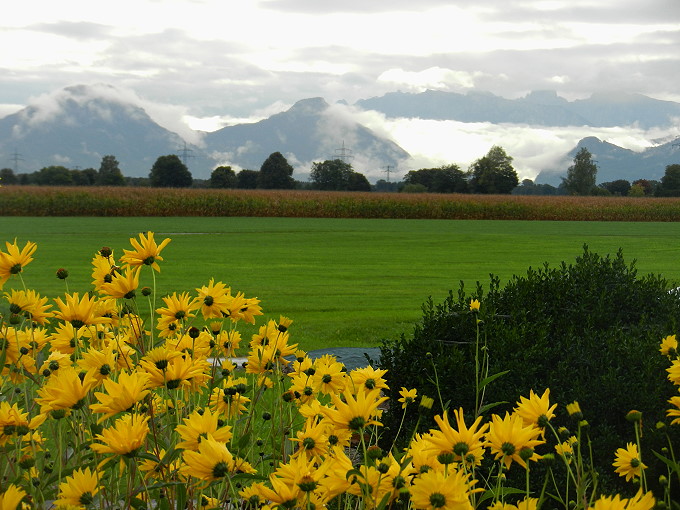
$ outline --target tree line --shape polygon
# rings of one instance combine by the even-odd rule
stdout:
[[[236,171],[230,166],[217,166],[207,180],[194,179],[188,168],[177,155],[166,155],[158,157],[147,178],[124,177],[114,155],[103,156],[99,169],[69,169],[63,166],[49,166],[29,174],[16,174],[9,168],[0,169],[0,183],[6,185],[19,184],[85,186],[123,186],[127,185],[161,187],[206,187],[220,189],[312,189],[330,191],[372,191],[418,193],[468,193],[491,194],[551,195],[680,196],[680,164],[668,165],[661,181],[641,179],[631,182],[624,179],[596,184],[597,166],[586,147],[579,150],[560,185],[538,184],[527,178],[520,182],[512,163],[513,159],[501,146],[493,146],[488,153],[471,164],[466,172],[455,164],[409,171],[399,183],[380,180],[373,186],[364,175],[355,171],[351,164],[339,159],[313,163],[308,183],[293,179],[293,168],[280,152],[274,152],[264,161],[259,170],[244,169]]]

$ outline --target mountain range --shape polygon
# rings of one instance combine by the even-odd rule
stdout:
[[[295,169],[295,179],[306,180],[313,161],[348,157],[354,168],[374,180],[381,177],[384,167],[409,166],[409,154],[393,141],[373,131],[356,120],[351,111],[370,110],[381,113],[386,119],[416,119],[453,120],[458,122],[555,127],[576,126],[585,135],[572,150],[552,158],[557,162],[542,168],[535,181],[557,185],[580,147],[587,147],[598,164],[598,182],[620,179],[661,179],[666,165],[680,162],[680,148],[675,139],[663,140],[639,153],[587,135],[590,128],[620,126],[666,129],[675,125],[680,117],[680,104],[635,94],[596,94],[587,99],[569,101],[550,91],[538,91],[518,99],[508,99],[486,93],[473,92],[466,94],[432,91],[413,94],[398,92],[358,101],[352,106],[330,105],[322,98],[302,99],[287,110],[257,122],[233,125],[194,137],[199,143],[188,143],[178,134],[159,125],[139,105],[124,99],[109,85],[75,85],[50,95],[51,101],[42,100],[0,120],[0,166],[17,168],[20,173],[32,172],[49,165],[61,165],[71,168],[98,168],[103,156],[111,154],[117,158],[124,176],[146,177],[158,156],[175,153],[184,159],[195,177],[206,179],[215,166],[222,164],[257,170],[272,152],[281,152]]]

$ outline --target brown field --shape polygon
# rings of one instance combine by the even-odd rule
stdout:
[[[123,187],[60,187],[6,186],[0,188],[0,216],[241,216],[363,218],[540,220],[605,221],[680,221],[680,198],[577,197],[445,194],[415,194],[305,191],[285,190],[230,190]]]

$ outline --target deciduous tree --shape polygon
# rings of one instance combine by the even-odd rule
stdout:
[[[472,164],[469,173],[469,182],[472,193],[495,194],[509,194],[519,183],[519,179],[517,174],[512,165],[513,158],[508,155],[502,147],[498,146],[493,146],[486,155]]]
[[[293,189],[295,186],[295,182],[292,176],[294,169],[280,152],[273,153],[265,160],[260,169],[258,187],[266,189]]]
[[[567,177],[563,179],[564,185],[570,195],[591,195],[596,184],[597,165],[593,160],[590,152],[583,146],[575,156],[573,160],[573,165],[568,168]]]
[[[96,184],[102,186],[122,186],[126,184],[125,179],[119,167],[119,164],[114,155],[107,155],[102,158],[99,170],[97,175]]]
[[[354,171],[351,165],[340,159],[326,160],[322,162],[316,162],[312,163],[312,170],[310,176],[314,189],[332,191],[345,191],[349,189],[351,175]]]
[[[434,168],[428,168],[409,171],[404,178],[405,185],[415,185],[419,184],[425,186],[428,192],[441,193],[464,193],[468,191],[468,185],[466,175],[457,165],[453,164]]]
[[[664,176],[661,178],[661,182],[657,189],[656,194],[662,196],[680,196],[680,164],[671,164],[666,167]]]
[[[173,154],[159,157],[154,164],[149,175],[150,183],[151,187],[174,187],[178,188],[191,186],[193,181],[192,176],[187,167],[182,162],[178,156]]]
[[[231,166],[217,166],[212,172],[210,178],[210,188],[235,188],[237,185],[237,177]]]

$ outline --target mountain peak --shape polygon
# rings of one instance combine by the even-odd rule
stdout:
[[[299,100],[287,111],[291,112],[307,114],[316,114],[321,113],[327,109],[330,105],[321,97],[316,97]]]

